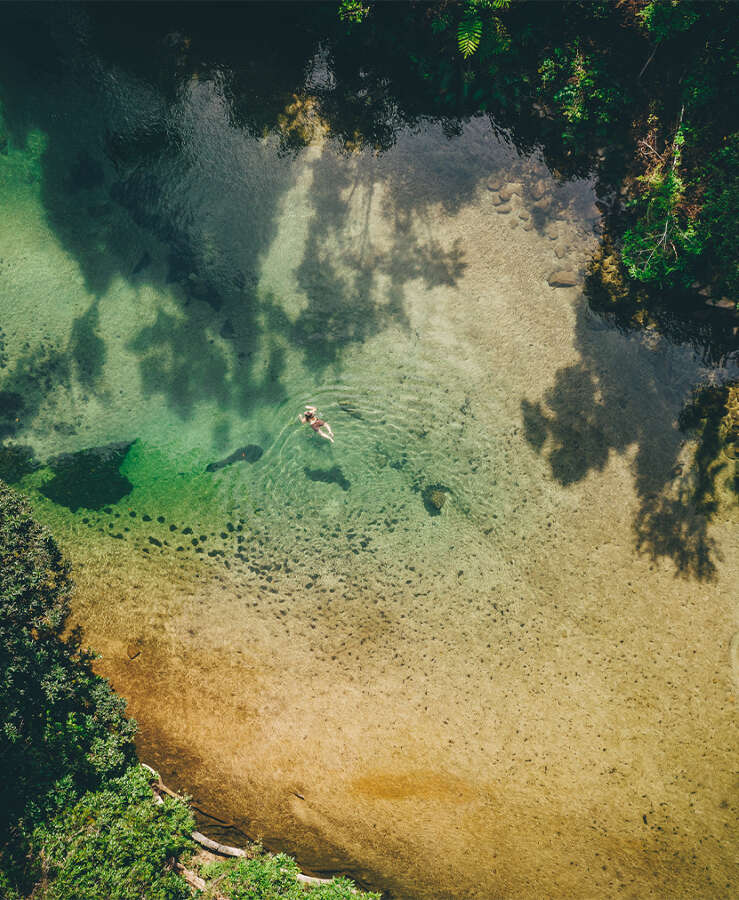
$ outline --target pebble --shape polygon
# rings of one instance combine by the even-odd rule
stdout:
[[[506,201],[510,200],[514,194],[521,195],[523,191],[522,184],[515,182],[511,182],[500,189],[499,193],[502,199]]]
[[[547,187],[546,183],[543,179],[539,179],[531,186],[531,194],[536,201],[538,201],[542,199],[546,193]]]

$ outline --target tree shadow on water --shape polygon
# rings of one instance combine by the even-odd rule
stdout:
[[[328,365],[340,366],[343,351],[391,326],[407,327],[406,286],[416,279],[426,288],[454,285],[466,268],[461,245],[443,246],[424,217],[431,200],[457,208],[472,195],[482,173],[468,166],[464,178],[453,183],[416,172],[408,184],[407,176],[372,163],[372,154],[362,152],[356,161],[329,141],[313,164],[309,234],[295,275],[307,302],[294,320],[284,314],[278,298],[257,289],[263,260],[277,238],[284,195],[295,184],[297,147],[282,144],[286,104],[302,89],[318,43],[296,26],[290,32],[287,68],[270,63],[253,47],[255,58],[247,65],[242,61],[242,42],[228,42],[222,25],[209,24],[203,11],[165,5],[154,8],[141,31],[141,15],[122,5],[99,10],[12,6],[0,42],[0,87],[5,119],[15,147],[24,147],[34,129],[46,135],[40,163],[40,193],[47,220],[60,244],[78,264],[92,302],[73,323],[71,339],[61,353],[68,383],[73,378],[88,394],[101,391],[101,373],[109,355],[100,325],[101,305],[119,280],[138,291],[145,322],[126,345],[137,357],[144,391],[162,396],[179,417],[188,418],[201,400],[246,413],[258,402],[282,399],[287,343],[303,349],[306,365],[320,372]],[[178,309],[149,309],[151,298],[165,293]],[[384,216],[384,239],[379,242],[370,223],[378,211]],[[278,80],[255,82],[254,69],[264,65]],[[283,11],[259,7],[258,16],[285,18]],[[203,44],[197,54],[189,54],[190,33]],[[444,146],[435,155],[447,169],[452,164]],[[102,70],[115,73],[115,90],[99,75]],[[249,19],[250,10],[231,11],[235,17]],[[375,183],[383,184],[381,206]]]
[[[345,345],[363,342],[391,325],[407,329],[406,286],[417,280],[428,290],[438,286],[454,287],[467,266],[459,240],[446,247],[427,229],[424,235],[423,218],[427,201],[420,194],[415,202],[391,199],[396,196],[396,172],[375,165],[366,153],[352,160],[328,150],[312,164],[311,202],[314,210],[301,263],[296,271],[298,284],[308,302],[290,328],[291,341],[305,347],[306,364],[319,369],[337,362]],[[377,229],[377,215],[383,216],[380,234]]]
[[[671,559],[678,575],[708,582],[716,577],[716,563],[722,559],[715,540],[709,535],[709,525],[718,508],[717,493],[721,479],[729,474],[728,463],[719,460],[716,419],[702,428],[692,465],[684,466],[684,445],[690,430],[696,427],[684,413],[675,421],[676,411],[689,395],[699,371],[688,350],[662,338],[633,335],[628,339],[595,323],[583,300],[579,300],[575,336],[581,360],[556,372],[554,383],[539,403],[523,399],[521,405],[524,434],[528,444],[547,459],[553,478],[564,487],[579,482],[593,471],[604,471],[612,454],[633,454],[632,470],[639,504],[633,524],[635,549],[653,559]]]
[[[202,399],[245,412],[265,393],[276,393],[285,363],[280,347],[271,349],[266,372],[253,370],[254,353],[262,337],[256,284],[260,258],[275,237],[281,198],[294,179],[288,161],[273,161],[272,151],[233,128],[216,81],[184,82],[176,65],[177,48],[162,43],[170,13],[164,8],[132,53],[132,74],[116,71],[116,89],[110,92],[96,74],[101,61],[85,50],[89,26],[83,8],[12,5],[0,11],[0,94],[4,124],[14,151],[29,151],[34,131],[45,135],[38,174],[44,212],[56,239],[77,263],[90,299],[88,309],[73,320],[69,339],[54,349],[53,376],[45,347],[20,354],[3,375],[3,390],[21,389],[26,421],[49,403],[33,384],[70,388],[75,382],[86,395],[102,393],[101,375],[109,354],[100,322],[102,304],[111,312],[111,288],[124,281],[139,294],[143,324],[127,344],[137,356],[144,390],[164,396],[169,406],[184,419]],[[151,308],[151,297],[167,295],[178,309]],[[161,53],[141,52],[150,40]],[[99,52],[112,48],[104,42],[94,48]],[[111,18],[128,13],[120,8]]]

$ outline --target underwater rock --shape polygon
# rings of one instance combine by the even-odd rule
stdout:
[[[429,495],[430,502],[436,509],[441,510],[446,500],[446,494],[442,491],[437,490],[433,490]]]
[[[547,192],[547,183],[542,179],[538,179],[532,186],[530,190],[531,196],[537,201],[541,200]]]
[[[522,187],[520,183],[514,183],[512,182],[507,184],[499,190],[499,194],[502,200],[506,202],[510,201],[513,195],[522,193]]]
[[[47,464],[54,473],[54,477],[40,488],[41,493],[54,502],[76,512],[79,508],[100,509],[109,504],[114,504],[133,490],[133,485],[119,470],[133,442],[118,442],[98,447],[85,449],[74,453],[66,453],[50,458]]]
[[[258,445],[254,444],[250,444],[238,449],[230,455],[222,460],[211,463],[206,466],[206,471],[210,472],[218,470],[239,461],[245,461],[251,463],[258,461],[262,457],[264,450]]]
[[[426,509],[429,514],[433,516],[440,515],[442,509],[451,490],[443,484],[432,484],[425,487],[422,492],[422,498]]]
[[[547,280],[550,287],[568,287],[577,286],[579,279],[577,273],[567,270],[563,270],[552,273]]]
[[[58,433],[69,436],[77,434],[77,428],[70,423],[57,422],[59,423],[54,423],[53,428]]]

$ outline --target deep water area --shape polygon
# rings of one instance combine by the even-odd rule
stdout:
[[[695,447],[677,420],[698,385],[728,379],[732,362],[711,360],[695,341],[619,329],[589,308],[581,287],[601,221],[591,181],[556,179],[536,153],[521,157],[485,117],[460,121],[455,133],[432,119],[401,127],[385,152],[336,140],[309,96],[330,77],[319,53],[304,74],[305,95],[283,98],[286,119],[272,130],[251,127],[242,102],[237,115],[227,66],[177,75],[190,37],[175,26],[161,38],[162,71],[97,26],[83,7],[7,7],[0,70],[0,475],[28,496],[75,566],[74,617],[140,726],[139,754],[173,786],[193,794],[214,834],[261,836],[268,847],[289,849],[313,872],[342,871],[397,898],[725,896],[733,865],[736,659],[736,602],[739,567],[736,512],[718,502],[710,515],[690,502]],[[335,444],[322,439],[298,418],[308,403],[333,427]],[[727,459],[716,480],[717,497],[731,473]],[[258,116],[260,72],[255,70],[252,103]]]

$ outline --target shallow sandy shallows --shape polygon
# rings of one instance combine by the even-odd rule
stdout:
[[[118,440],[137,440],[122,467],[134,490],[106,511],[70,513],[34,492],[49,474],[34,472],[23,484],[77,566],[76,614],[103,655],[98,667],[127,698],[140,727],[141,756],[220,819],[293,852],[313,870],[341,869],[404,898],[729,896],[736,874],[735,710],[730,662],[739,561],[736,522],[728,513],[708,527],[675,499],[690,480],[690,446],[675,425],[679,410],[702,371],[690,351],[650,336],[620,336],[588,313],[579,288],[549,288],[546,277],[557,269],[581,270],[594,243],[589,186],[544,186],[557,201],[547,210],[535,205],[542,169],[499,148],[486,126],[476,123],[450,143],[433,132],[407,137],[385,157],[337,158],[329,148],[313,147],[292,163],[275,233],[260,258],[257,323],[250,374],[265,373],[255,403],[237,403],[242,365],[221,322],[203,302],[184,313],[175,289],[117,281],[93,298],[44,223],[33,183],[13,188],[25,256],[11,252],[4,285],[13,297],[6,387],[23,371],[19,335],[63,349],[92,303],[97,313],[91,331],[107,344],[97,381],[84,385],[73,369],[15,435],[43,457]],[[297,426],[294,414],[314,399],[338,436],[333,449]],[[265,450],[261,459],[204,473],[204,463],[251,442]],[[201,390],[185,374],[216,354],[222,390]],[[45,298],[61,290],[70,298],[53,323],[37,320]],[[446,499],[438,517],[423,505],[424,488],[443,486]],[[508,183],[515,191],[508,202],[488,189]],[[221,311],[239,335],[239,308]],[[73,420],[76,430],[52,432],[53,422]],[[208,224],[215,254],[219,245],[218,222]],[[222,552],[197,556],[191,541]],[[108,538],[114,514],[122,539]]]

